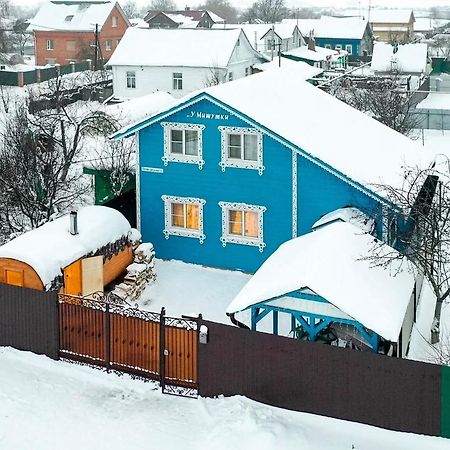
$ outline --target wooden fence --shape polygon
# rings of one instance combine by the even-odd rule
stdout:
[[[163,392],[192,396],[196,396],[198,389],[198,330],[196,321],[183,318],[166,317],[164,308],[160,314],[132,308],[127,308],[113,301],[114,296],[108,296],[101,300],[61,295],[59,312],[60,328],[60,353],[62,357],[92,364],[160,381]]]

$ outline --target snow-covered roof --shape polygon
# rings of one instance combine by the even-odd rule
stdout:
[[[314,51],[310,49],[306,46],[297,47],[287,51],[282,52],[284,55],[297,57],[300,58],[316,62],[324,61],[328,60],[333,61],[338,59],[348,54],[348,52],[344,50],[336,50],[320,47],[316,45]]]
[[[370,14],[370,23],[390,23],[394,24],[409,23],[411,19],[411,15],[413,15],[413,11],[410,9],[371,9]]]
[[[301,80],[298,71],[291,67],[287,70],[273,70],[256,74],[226,83],[196,91],[178,100],[178,105],[186,102],[204,92],[247,116],[255,122],[270,130],[306,153],[306,157],[325,164],[372,190],[376,190],[372,183],[387,185],[397,188],[403,186],[404,165],[424,167],[429,167],[432,157],[417,143],[306,82]],[[120,137],[146,126],[148,121],[128,126],[116,133],[114,137]],[[345,131],[351,129],[351,138],[343,139]]]
[[[254,68],[262,71],[283,69],[287,69],[291,68],[298,71],[297,72],[300,78],[304,80],[308,80],[317,76],[324,72],[322,69],[314,67],[304,62],[300,61],[295,61],[291,59],[285,58],[281,58],[281,65],[278,57],[272,61],[259,64],[255,65]]]
[[[373,229],[374,225],[374,220],[368,216],[358,209],[353,207],[346,207],[344,208],[340,208],[324,215],[317,221],[313,224],[312,229],[315,230],[319,228],[334,222],[340,221],[341,222],[347,222],[359,227],[362,231],[370,233]]]
[[[225,21],[225,19],[224,19],[218,15],[213,12],[209,10],[205,11],[208,13],[212,20],[216,23],[224,23]]]
[[[297,24],[302,34],[307,38],[312,30],[314,32],[314,36],[318,38],[355,39],[362,39],[368,24],[367,20],[360,17],[335,17],[323,16],[319,19],[283,19],[282,23]]]
[[[36,31],[60,30],[75,31],[90,31],[94,30],[96,24],[102,27],[116,4],[114,1],[88,1],[90,2],[75,0],[52,1],[42,4],[36,15],[32,20],[28,29]]]
[[[107,113],[114,116],[123,123],[128,123],[137,121],[150,116],[164,108],[170,107],[176,100],[171,94],[161,91],[156,92],[118,103],[107,105],[106,108]]]
[[[450,19],[438,19],[426,17],[420,17],[416,19],[414,25],[414,32],[427,32],[444,26],[450,23]]]
[[[418,104],[417,104],[416,108],[433,109],[450,110],[450,93],[445,91],[441,92],[433,92],[429,93],[427,97]]]
[[[61,269],[82,257],[101,248],[109,243],[114,242],[130,232],[131,226],[127,220],[119,211],[103,206],[88,206],[78,210],[78,226],[79,234],[75,235],[70,234],[70,219],[69,214],[23,234],[0,247],[0,258],[13,258],[28,264],[37,272],[44,286],[48,285],[58,276],[62,274]]]
[[[375,238],[369,234],[362,233],[361,229],[345,222],[336,222],[317,230],[286,242],[279,247],[262,265],[227,308],[228,313],[238,312],[258,303],[293,292],[302,288],[307,287],[362,324],[386,339],[397,342],[415,281],[414,275],[401,266],[400,261],[393,261],[388,268],[374,266],[372,262],[361,258],[368,257],[373,247]],[[386,245],[378,243],[381,247],[381,252],[390,253],[396,251]]]
[[[372,69],[376,72],[390,72],[394,69],[401,73],[425,73],[427,70],[427,54],[428,48],[427,44],[419,43],[399,45],[395,54],[394,52],[395,48],[388,43],[376,42],[374,46],[373,55],[371,65]]]
[[[282,39],[291,38],[293,35],[297,24],[289,23],[288,24],[282,23],[280,24],[217,24],[213,25],[213,29],[242,29],[246,35],[249,41],[255,50],[265,50],[262,38],[274,28],[274,33]]]
[[[128,29],[108,62],[108,66],[150,66],[191,67],[216,67],[223,68],[227,66],[241,33],[240,29],[227,30],[211,29],[145,29],[132,27]]]

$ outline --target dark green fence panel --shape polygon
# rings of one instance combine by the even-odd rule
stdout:
[[[450,366],[442,366],[442,379],[441,402],[441,436],[445,437],[450,438]]]
[[[60,66],[60,73],[63,75],[72,73],[72,66],[73,65],[70,64],[66,65]]]
[[[47,68],[41,69],[41,81],[46,81],[50,79],[58,77],[57,76],[57,71],[56,67],[51,67]]]
[[[87,62],[82,62],[80,63],[76,63],[75,66],[75,71],[77,72],[84,71],[89,69],[89,63]]]
[[[9,86],[18,86],[18,74],[17,72],[5,71],[0,71],[0,85]]]
[[[36,73],[33,69],[33,71],[29,71],[23,72],[23,79],[24,85],[36,83],[37,81]]]

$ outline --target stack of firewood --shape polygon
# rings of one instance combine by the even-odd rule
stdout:
[[[151,243],[141,243],[134,250],[134,262],[126,268],[126,274],[122,282],[116,286],[113,292],[125,301],[132,301],[138,298],[146,286],[155,280],[156,276],[154,265],[154,258],[155,254],[153,246]]]

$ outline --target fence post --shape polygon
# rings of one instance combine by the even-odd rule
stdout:
[[[111,355],[110,322],[110,306],[108,302],[106,302],[105,309],[105,357],[106,369],[109,373],[109,371],[111,367]]]
[[[75,73],[76,71],[76,66],[74,61],[70,61],[71,73]]]
[[[23,87],[24,85],[24,77],[23,72],[18,72],[17,75],[18,76],[17,83],[18,87]]]
[[[166,308],[162,307],[160,315],[160,382],[161,390],[164,391],[165,385],[165,309]]]

